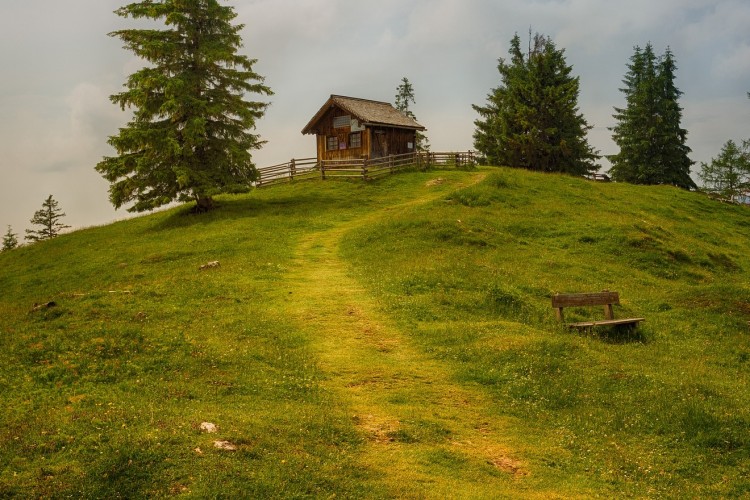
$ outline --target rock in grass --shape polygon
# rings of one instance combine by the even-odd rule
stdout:
[[[222,440],[216,440],[218,441],[214,441],[214,446],[219,449],[221,450],[228,451],[236,451],[236,448],[237,449],[235,445],[228,441]]]
[[[209,433],[216,433],[218,429],[216,425],[210,422],[202,422],[200,425],[200,430]]]
[[[213,268],[217,268],[221,267],[219,262],[218,260],[216,261],[211,261],[204,264],[199,267],[199,270],[205,270]]]

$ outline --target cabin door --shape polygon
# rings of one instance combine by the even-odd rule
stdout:
[[[371,158],[380,158],[388,155],[388,147],[386,135],[385,131],[381,130],[373,130],[372,135],[373,139],[372,144]]]

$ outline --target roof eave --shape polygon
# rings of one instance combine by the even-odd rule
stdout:
[[[398,125],[387,123],[373,122],[363,122],[362,125],[365,126],[375,126],[393,128],[399,129],[416,130],[422,131],[426,130],[426,127],[420,125],[416,126]]]

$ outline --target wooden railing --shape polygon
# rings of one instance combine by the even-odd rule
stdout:
[[[258,168],[259,178],[255,186],[259,187],[271,185],[292,180],[318,176],[319,166],[316,158],[305,158],[301,159],[292,159],[288,162],[267,167]]]
[[[267,167],[258,168],[259,178],[256,182],[257,187],[266,186],[298,179],[319,177],[323,179],[330,178],[360,178],[366,180],[375,178],[407,168],[425,169],[436,166],[472,167],[475,163],[475,155],[473,151],[466,152],[418,152],[399,155],[391,155],[374,159],[365,158],[340,160],[324,160],[318,163],[317,158],[293,159],[288,162]]]
[[[422,161],[427,167],[440,166],[453,166],[458,168],[463,167],[473,167],[476,163],[476,159],[475,152],[470,150],[466,152],[423,152],[419,153],[422,157]]]

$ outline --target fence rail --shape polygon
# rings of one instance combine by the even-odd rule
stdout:
[[[372,159],[367,158],[338,160],[323,160],[319,162],[316,158],[292,159],[288,162],[266,167],[258,168],[259,177],[256,183],[257,187],[267,186],[283,182],[289,182],[296,179],[315,178],[359,178],[366,180],[375,178],[407,168],[414,168],[425,169],[434,166],[442,166],[469,167],[475,164],[475,154],[472,150],[465,152],[418,152],[399,155],[393,155]]]
[[[260,187],[290,181],[296,178],[317,177],[319,168],[317,158],[305,158],[301,159],[292,159],[288,162],[266,167],[258,168],[259,178],[256,182],[256,186]]]

